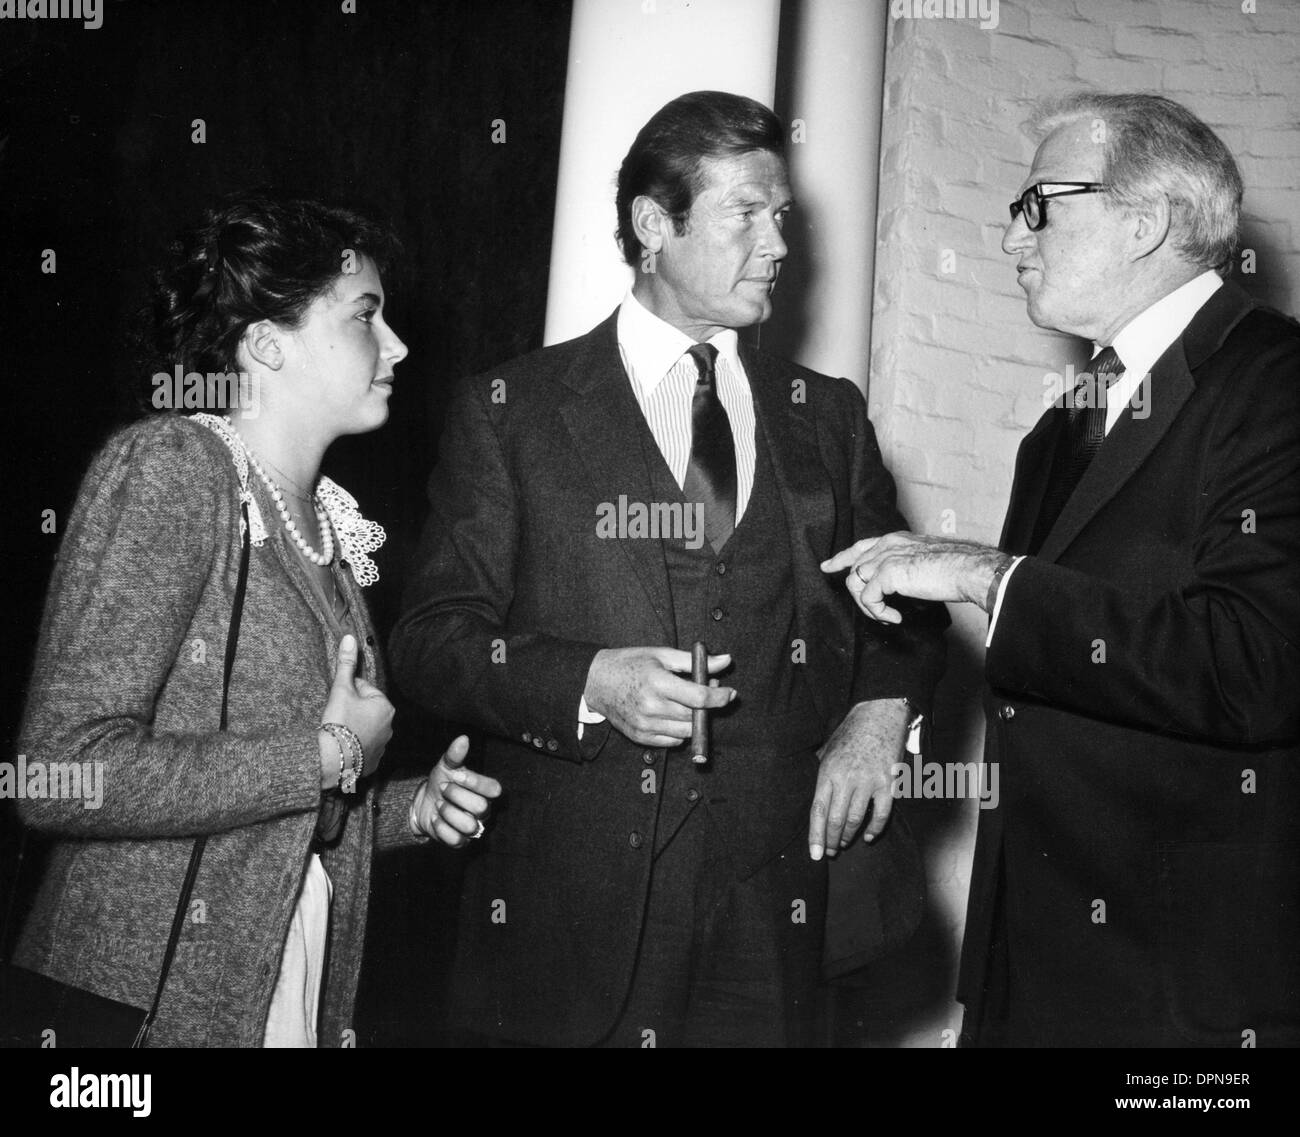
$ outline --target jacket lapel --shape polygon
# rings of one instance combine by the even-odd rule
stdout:
[[[815,420],[806,405],[794,403],[787,377],[772,366],[767,358],[742,347],[740,353],[752,393],[759,444],[766,444],[797,557],[806,552],[808,559],[820,559],[815,551],[829,545],[834,539],[834,499],[820,455]]]
[[[788,373],[772,365],[769,359],[741,346],[740,353],[754,400],[758,448],[766,444],[775,482],[786,517],[795,588],[795,617],[799,628],[842,627],[835,618],[820,622],[817,615],[826,609],[830,592],[819,561],[835,552],[835,499],[827,469],[822,461],[816,422],[808,406],[793,402]],[[826,693],[818,683],[813,688],[814,701],[825,716]]]
[[[1043,415],[1035,426],[1022,442],[1018,452],[1008,508],[999,544],[1002,550],[1017,554],[1023,553],[1028,547],[1043,499],[1055,452],[1062,435],[1065,419],[1058,404]]]
[[[1152,368],[1148,396],[1149,416],[1140,420],[1133,417],[1133,407],[1126,407],[1088,468],[1038,553],[1047,560],[1056,560],[1084,528],[1129,481],[1168,432],[1182,408],[1196,389],[1192,371],[1219,347],[1232,327],[1254,306],[1254,302],[1236,286],[1226,281],[1196,314],[1181,336],[1173,342]]]
[[[616,502],[621,493],[631,502],[650,503],[654,491],[639,440],[643,420],[618,350],[617,311],[585,337],[584,349],[560,380],[568,395],[559,411],[600,501]],[[675,643],[675,620],[669,578],[660,540],[613,541],[621,548],[663,628],[666,643]]]

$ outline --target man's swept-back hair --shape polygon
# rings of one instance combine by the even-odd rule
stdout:
[[[1030,123],[1037,138],[1041,138],[1062,124],[1084,118],[1094,119],[1097,142],[1105,147],[1101,180],[1110,187],[1109,200],[1117,207],[1135,207],[1163,198],[1170,202],[1170,238],[1174,247],[1189,261],[1201,267],[1229,271],[1238,241],[1243,186],[1238,167],[1223,141],[1202,121],[1184,106],[1158,95],[1078,92],[1042,103]]]
[[[623,161],[618,176],[616,202],[618,227],[616,235],[627,263],[636,266],[643,249],[631,221],[631,204],[640,194],[653,198],[671,217],[677,234],[684,232],[685,221],[695,197],[704,184],[702,161],[766,150],[784,156],[784,129],[781,121],[770,109],[747,97],[719,91],[697,91],[680,96],[663,107],[642,127]]]

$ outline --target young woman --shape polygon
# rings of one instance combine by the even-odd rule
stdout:
[[[385,320],[382,279],[391,244],[383,231],[359,214],[306,201],[247,195],[222,205],[180,243],[158,286],[154,325],[162,361],[202,375],[240,373],[242,396],[230,413],[157,414],[114,435],[94,461],[66,527],[43,619],[20,744],[28,763],[77,763],[102,779],[102,802],[28,797],[20,803],[23,822],[57,838],[14,962],[69,984],[143,1008],[151,1003],[195,837],[208,837],[150,1045],[339,1046],[348,1038],[362,952],[372,850],[434,838],[455,847],[478,835],[497,782],[462,768],[468,742],[458,737],[426,778],[377,785],[372,776],[391,734],[393,708],[382,693],[379,652],[360,588],[378,577],[370,555],[383,540],[383,529],[360,516],[354,499],[318,472],[325,451],[337,437],[374,430],[386,422],[395,370],[407,350]],[[250,562],[228,695],[228,729],[220,730],[225,655],[246,538]]]

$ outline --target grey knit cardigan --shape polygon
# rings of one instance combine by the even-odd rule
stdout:
[[[328,622],[300,565],[274,538],[252,548],[247,593],[230,689],[229,730],[218,731],[224,655],[240,558],[239,480],[227,446],[209,429],[184,417],[164,414],[118,432],[93,461],[68,520],[44,612],[19,747],[27,762],[102,762],[103,805],[89,810],[82,800],[27,798],[18,803],[24,823],[58,837],[14,960],[66,982],[142,1007],[152,1000],[178,894],[195,835],[208,834],[208,844],[150,1045],[162,1046],[260,1046],[289,925],[307,864],[321,797],[317,731],[338,651]],[[414,843],[407,817],[416,780],[408,779],[357,794],[340,841],[321,856],[334,888],[319,1040],[322,1047],[348,1043],[361,959],[372,849]],[[364,599],[350,574],[342,574],[361,638],[366,677],[383,682]],[[258,505],[269,527],[279,517],[259,484]]]

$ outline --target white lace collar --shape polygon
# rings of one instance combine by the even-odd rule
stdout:
[[[378,569],[368,555],[384,544],[386,533],[382,526],[366,519],[359,512],[355,498],[327,476],[320,475],[314,494],[327,515],[340,549],[341,559],[347,563],[358,585],[365,588],[379,579]],[[207,413],[198,413],[189,417],[214,432],[230,450],[240,482],[240,500],[248,505],[250,543],[260,548],[267,536],[267,530],[255,498],[249,487],[249,460],[242,439],[227,419]],[[243,521],[241,516],[241,538]]]

